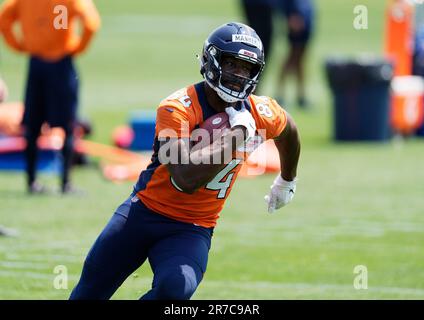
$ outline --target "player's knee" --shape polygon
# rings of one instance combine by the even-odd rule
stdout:
[[[187,300],[191,298],[198,286],[200,279],[198,280],[196,276],[196,273],[192,267],[187,265],[183,265],[177,270],[170,270],[166,275],[162,277],[157,286],[157,294],[159,297],[159,299],[178,300]]]

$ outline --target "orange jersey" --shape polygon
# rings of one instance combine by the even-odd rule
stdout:
[[[149,209],[173,219],[206,227],[211,227],[215,226],[220,213],[236,179],[237,175],[246,156],[251,153],[253,149],[235,154],[232,160],[217,174],[215,178],[192,194],[183,193],[173,181],[165,165],[160,163],[158,155],[159,143],[158,139],[172,136],[186,138],[205,120],[217,112],[210,107],[206,100],[204,89],[204,81],[178,91],[161,102],[157,110],[155,142],[154,143],[154,151],[151,164],[140,174],[140,178],[135,187],[138,196]],[[271,98],[251,95],[244,103],[246,107],[251,113],[256,123],[257,130],[261,135],[261,139],[254,139],[256,142],[274,138],[280,135],[287,123],[287,117],[285,111]]]
[[[6,0],[2,6],[0,12],[0,30],[3,34],[6,41],[12,48],[21,52],[25,52],[38,57],[51,61],[58,60],[69,54],[77,54],[83,51],[87,46],[94,33],[100,26],[100,18],[96,8],[91,0]],[[82,36],[77,35],[75,21],[76,17],[82,22]],[[15,23],[19,23],[21,34],[19,38],[13,31]]]

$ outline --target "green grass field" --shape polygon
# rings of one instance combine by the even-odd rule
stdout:
[[[381,54],[383,33],[383,11],[381,1],[367,0],[369,29],[358,31],[352,28],[354,0],[319,0],[317,27],[308,62],[308,87],[315,109],[307,114],[288,107],[300,128],[303,149],[299,166],[299,184],[294,202],[274,215],[267,214],[263,199],[274,177],[267,175],[254,179],[239,179],[223,211],[214,235],[207,272],[193,299],[424,299],[424,169],[424,141],[419,139],[397,140],[382,144],[370,143],[332,143],[331,138],[332,112],[331,99],[323,72],[324,58],[333,55]],[[208,2],[190,0],[180,1],[96,1],[102,16],[103,26],[89,51],[77,61],[82,81],[81,113],[93,121],[95,131],[92,140],[109,144],[112,128],[127,122],[130,112],[140,109],[154,109],[161,99],[177,89],[201,79],[195,57],[211,29],[229,20],[243,20],[237,1],[219,0]],[[104,179],[96,166],[74,170],[75,183],[87,193],[83,196],[69,196],[51,195],[31,198],[24,193],[24,177],[22,173],[0,173],[0,223],[19,230],[21,236],[14,238],[0,238],[0,299],[66,299],[79,277],[83,261],[89,248],[116,208],[130,192],[132,183],[114,184]],[[25,77],[26,59],[11,53],[2,43],[0,69],[10,88],[12,101],[21,99]],[[145,264],[122,285],[113,299],[135,299],[149,289],[152,275],[149,265]],[[286,47],[283,34],[279,29],[264,80],[263,94],[273,95],[276,72]],[[356,265],[365,265],[368,270],[368,290],[356,290],[353,285]],[[55,269],[59,264],[67,267],[69,281],[67,289],[54,289]],[[58,186],[57,177],[42,174],[41,179],[51,187]],[[282,29],[282,22],[276,22],[277,27]]]

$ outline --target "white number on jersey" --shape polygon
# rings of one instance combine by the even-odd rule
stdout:
[[[218,195],[217,196],[218,199],[224,199],[226,195],[227,191],[231,184],[234,173],[229,174],[225,181],[221,181],[226,175],[238,165],[241,161],[241,159],[233,159],[232,161],[228,163],[226,167],[225,167],[206,185],[206,189],[219,191]]]
[[[191,106],[192,102],[190,98],[186,93],[186,90],[184,89],[180,89],[169,96],[165,99],[172,100],[178,100],[184,107],[188,108]]]
[[[256,108],[259,114],[262,115],[267,116],[265,117],[271,118],[273,115],[273,113],[269,106],[267,104],[259,103],[260,104],[256,104]]]
[[[183,96],[178,99],[183,105],[183,106],[187,108],[191,106],[192,102],[189,96],[187,95],[185,95]]]

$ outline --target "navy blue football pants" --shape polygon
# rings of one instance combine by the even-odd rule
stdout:
[[[140,298],[145,300],[160,299],[185,300],[191,297],[202,279],[206,269],[213,228],[206,228],[192,224],[180,222],[151,211],[138,198],[132,194],[117,210],[90,250],[84,264],[80,280],[71,293],[70,299],[109,299],[131,273],[137,269],[148,259],[152,269],[154,276],[151,290]]]

